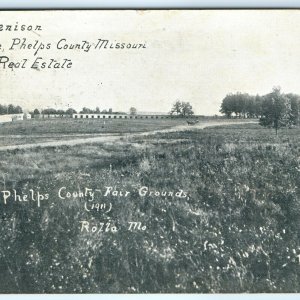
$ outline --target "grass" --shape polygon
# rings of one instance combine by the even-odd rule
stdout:
[[[79,135],[80,134],[93,134],[116,133],[141,132],[168,128],[185,123],[185,120],[175,119],[161,119],[157,120],[147,119],[92,119],[77,119],[67,118],[63,119],[57,118],[59,119],[36,119],[7,123],[2,123],[0,127],[0,135],[46,135],[69,134]]]
[[[165,129],[179,125],[186,124],[185,120],[175,119],[161,119],[157,120],[145,119],[129,119],[125,120],[95,119],[59,119],[38,119],[26,120],[17,122],[5,123],[0,124],[0,146],[18,145],[25,144],[30,144],[54,141],[63,140],[67,140],[79,138],[90,137],[105,134],[118,134],[133,133]]]
[[[34,119],[0,124],[0,147],[3,146],[41,143],[54,141],[78,139],[90,137],[95,137],[101,135],[120,135],[134,133],[148,132],[166,129],[176,126],[187,125],[185,119],[107,119],[80,119],[59,118],[55,119]],[[207,117],[200,120],[200,122],[234,122],[235,120],[216,119],[211,117]],[[237,120],[240,122],[249,120]]]
[[[300,204],[299,199],[300,173],[300,129],[281,130],[278,137],[272,130],[250,124],[210,128],[199,131],[174,132],[135,137],[129,142],[41,148],[0,152],[1,189],[16,189],[19,194],[26,193],[32,188],[41,193],[49,192],[49,200],[42,203],[40,208],[33,202],[10,202],[6,205],[0,202],[0,292],[47,293],[137,293],[177,292],[182,293],[250,292],[300,292],[298,255],[300,254],[299,236]],[[103,189],[108,185],[131,193],[127,198],[97,196],[95,202],[112,204],[112,209],[109,213],[83,210],[84,202],[92,203],[89,198],[80,199],[73,197],[63,200],[57,197],[58,188],[65,186],[71,191],[82,190],[86,187]],[[94,224],[109,222],[119,227],[120,232],[95,234],[81,231],[80,220],[87,220]],[[185,190],[189,197],[147,195],[143,197],[136,192],[143,185],[153,191],[164,192]],[[147,230],[131,232],[126,229],[129,221],[139,221],[147,226]]]

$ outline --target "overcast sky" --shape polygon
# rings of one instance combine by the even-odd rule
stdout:
[[[73,107],[78,110],[84,106],[92,108],[98,106],[101,110],[111,108],[115,111],[128,111],[132,105],[140,111],[168,112],[175,100],[190,101],[196,114],[212,115],[218,113],[222,99],[229,93],[244,92],[251,94],[264,94],[270,92],[273,86],[281,86],[284,92],[300,93],[300,12],[296,10],[269,11],[265,10],[248,10],[194,11],[120,11],[10,12],[0,12],[0,24],[40,24],[43,30],[37,34],[30,32],[14,32],[0,31],[0,43],[4,49],[0,54],[16,61],[26,58],[31,62],[38,56],[57,59],[70,58],[73,62],[72,69],[56,70],[39,70],[28,69],[11,71],[0,66],[0,104],[14,103],[28,109],[49,107],[62,108]],[[93,43],[99,38],[127,42],[146,42],[146,49],[138,50],[91,50],[87,53],[73,50],[61,51],[56,50],[56,42],[65,37],[69,43],[81,43],[84,39]],[[27,43],[38,41],[53,44],[53,48],[48,51],[42,50],[35,57],[32,50],[8,50],[13,37],[27,38]]]

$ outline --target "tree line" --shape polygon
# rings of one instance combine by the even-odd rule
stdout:
[[[40,111],[40,110],[36,108],[36,109],[32,110],[34,111],[30,113],[34,115],[44,114],[47,115],[73,115],[71,114],[76,113],[76,110],[72,108],[66,109],[68,110],[58,109],[50,108],[44,109]]]
[[[233,116],[241,118],[259,118],[260,125],[267,127],[271,127],[275,129],[277,134],[278,129],[281,127],[285,127],[290,128],[299,124],[300,110],[300,95],[289,93],[288,94],[282,93],[280,87],[274,87],[271,93],[261,96],[258,95],[254,96],[247,94],[238,93],[234,94],[228,94],[222,101],[220,112],[224,114],[229,118],[233,117]]]
[[[48,115],[71,115],[77,113],[76,109],[71,108],[65,109],[67,110],[51,108],[41,109],[36,108],[28,113],[32,115],[37,115],[41,114]],[[88,114],[101,114],[99,113],[108,114],[124,114],[124,112],[113,112],[112,108],[100,110],[98,106],[94,109],[92,109],[87,107],[83,107],[79,112],[79,113]],[[7,105],[1,105],[0,103],[0,115],[8,114],[12,114],[23,113],[23,109],[19,106],[15,106],[11,104]],[[137,112],[136,108],[132,107],[130,109],[130,114],[136,114]]]
[[[253,96],[246,93],[241,93],[240,92],[233,94],[228,94],[222,101],[220,112],[226,116],[226,117],[230,118],[234,116],[240,118],[259,118],[262,113],[262,108],[263,96],[258,96],[260,95]]]
[[[282,93],[280,87],[274,87],[271,93],[262,96],[258,95],[254,96],[246,93],[242,93],[228,94],[222,101],[220,112],[229,118],[233,117],[242,118],[261,118],[265,117],[268,112],[274,110],[272,102],[277,97],[282,107],[282,114],[285,107],[290,110],[291,118],[292,123],[296,123],[299,119],[300,99],[299,95],[290,93],[286,94]]]
[[[1,105],[0,103],[0,115],[10,114],[14,114],[23,113],[23,111],[21,107],[19,106],[15,106],[11,104],[7,105]]]

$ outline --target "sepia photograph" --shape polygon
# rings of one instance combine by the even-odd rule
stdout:
[[[0,294],[149,294],[300,293],[300,61],[300,11],[296,9],[252,9],[132,10],[38,10],[0,11]]]

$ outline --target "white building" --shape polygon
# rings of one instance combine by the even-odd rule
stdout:
[[[171,116],[167,115],[161,115],[139,114],[135,115],[123,114],[101,114],[103,113],[98,114],[94,113],[95,114],[81,113],[77,113],[72,115],[72,117],[76,119],[154,119],[171,118]]]
[[[25,119],[31,119],[31,115],[26,113],[20,113],[18,114],[10,114],[0,115],[0,123],[5,123],[10,122],[21,121]]]

